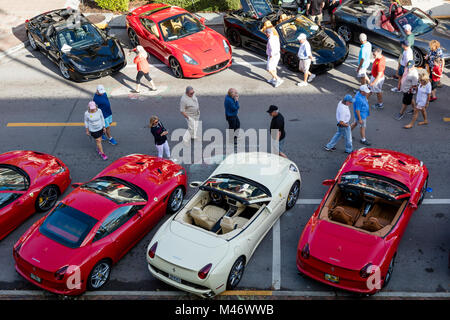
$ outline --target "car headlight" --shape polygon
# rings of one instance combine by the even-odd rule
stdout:
[[[86,67],[76,62],[72,59],[69,59],[73,66],[77,69],[81,71],[85,71],[87,70]]]
[[[290,163],[289,170],[294,172],[298,172],[298,170],[295,165],[291,164]]]
[[[66,171],[67,170],[63,167],[60,168],[56,171],[53,173],[52,172],[53,177],[55,175],[57,175]]]
[[[189,56],[185,54],[183,54],[183,59],[184,59],[186,63],[194,65],[198,65],[198,62],[197,62],[192,58]]]
[[[230,52],[230,48],[226,40],[224,38],[223,40],[223,45],[226,53],[229,53]]]

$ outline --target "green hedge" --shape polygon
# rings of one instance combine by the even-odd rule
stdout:
[[[148,1],[151,2],[159,2],[179,6],[184,8],[189,11],[194,12],[204,11],[209,12],[215,12],[222,11],[235,10],[240,8],[240,0],[162,0],[160,1]]]
[[[98,6],[104,9],[110,10],[113,11],[128,11],[129,7],[129,0],[95,0]]]

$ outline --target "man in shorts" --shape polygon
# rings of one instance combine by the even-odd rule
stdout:
[[[310,19],[320,25],[323,19],[323,9],[325,5],[325,0],[308,0],[306,6],[306,11],[307,15],[309,15]]]
[[[311,46],[307,40],[307,37],[305,33],[301,33],[298,37],[300,44],[298,53],[299,63],[299,70],[304,73],[304,81],[296,84],[299,86],[307,86],[308,82],[311,82],[316,76],[309,71],[313,59],[311,50]]]
[[[371,76],[369,84],[369,89],[372,91],[368,94],[367,98],[368,100],[372,93],[376,93],[377,97],[377,103],[372,107],[375,109],[383,109],[383,95],[382,88],[385,80],[385,76],[386,60],[382,53],[382,48],[376,48],[373,52],[374,61],[372,65]]]
[[[278,35],[274,33],[275,28],[267,28],[264,33],[267,35],[268,39],[266,50],[267,58],[267,70],[273,78],[267,81],[275,87],[277,87],[282,84],[283,80],[278,77],[277,72],[277,66],[279,62],[280,58],[280,39]]]
[[[405,40],[401,44],[403,50],[400,58],[399,63],[397,74],[399,78],[398,77],[398,82],[397,87],[392,88],[391,91],[394,92],[402,92],[401,89],[401,83],[403,75],[405,71],[406,65],[410,60],[414,60],[413,52],[410,46],[409,47],[409,42]]]
[[[415,107],[415,103],[413,98],[417,88],[419,79],[419,75],[417,69],[415,68],[415,64],[414,60],[411,60],[407,63],[405,72],[402,77],[401,82],[401,92],[403,92],[402,107],[399,113],[395,118],[397,120],[401,120],[404,116],[406,110],[409,105],[411,105],[413,110]],[[414,113],[412,109],[410,113]]]
[[[105,134],[102,135],[102,140],[105,141],[107,140],[111,145],[117,145],[117,142],[111,135],[112,113],[110,103],[104,86],[100,84],[97,87],[96,93],[94,95],[93,100],[97,105],[102,112],[104,118],[105,124]]]
[[[358,91],[355,96],[355,100],[353,104],[354,108],[354,114],[355,122],[352,123],[351,127],[352,131],[359,123],[361,139],[360,142],[367,146],[372,145],[367,141],[365,133],[366,131],[367,118],[370,114],[369,105],[367,99],[367,97],[370,92],[370,90],[367,85],[361,85]]]
[[[369,68],[370,64],[370,58],[372,50],[372,46],[370,42],[367,41],[367,37],[365,33],[361,33],[359,37],[361,44],[362,44],[360,48],[358,62],[358,66],[356,72],[361,85],[367,84],[369,80],[368,76],[367,75],[367,69]]]

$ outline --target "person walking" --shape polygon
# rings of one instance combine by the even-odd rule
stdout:
[[[267,81],[275,87],[277,87],[282,84],[283,80],[277,76],[277,66],[279,62],[280,58],[280,39],[278,35],[274,33],[274,28],[269,28],[265,30],[265,32],[268,38],[266,49],[267,59],[267,70],[272,77],[272,78]]]
[[[153,91],[156,91],[157,89],[152,79],[149,74],[150,68],[148,61],[147,62],[148,55],[144,48],[139,45],[134,49],[131,51],[136,53],[136,57],[134,59],[134,63],[136,64],[137,68],[136,83],[136,87],[135,92],[140,94],[140,90],[141,82],[142,77],[145,77],[147,81],[149,81],[151,88],[149,88]]]
[[[87,135],[95,139],[96,145],[96,149],[98,153],[103,160],[107,160],[109,158],[105,154],[102,147],[102,134],[106,133],[105,125],[105,121],[101,110],[99,109],[94,101],[90,101],[88,104],[88,109],[84,115],[84,122]]]
[[[406,42],[408,42],[408,46],[411,48],[413,48],[415,41],[415,36],[412,32],[412,26],[409,24],[405,24],[403,27],[404,31],[406,35]]]
[[[377,95],[377,103],[372,107],[375,109],[383,109],[383,92],[382,90],[385,79],[386,60],[382,53],[382,48],[376,48],[373,53],[374,61],[372,65],[371,76],[369,83],[369,88],[371,92],[368,94],[367,98],[368,100],[373,92]]]
[[[431,40],[429,43],[429,50],[427,54],[424,58],[426,62],[426,65],[428,73],[432,76],[432,73],[434,66],[436,58],[443,58],[443,52],[440,46],[440,45],[439,41],[435,40]]]
[[[323,19],[323,9],[325,5],[325,1],[323,0],[308,0],[306,6],[306,14],[309,16],[312,21],[316,22],[316,24],[320,25]]]
[[[300,86],[307,86],[308,82],[311,82],[316,76],[309,71],[311,64],[313,60],[310,43],[307,41],[307,37],[305,33],[301,33],[297,38],[300,43],[300,46],[298,51],[299,65],[299,70],[304,73],[304,77],[303,82],[298,82],[297,85]]]
[[[424,120],[417,125],[424,125],[428,124],[427,115],[426,109],[428,108],[430,100],[432,88],[429,77],[428,73],[424,72],[419,75],[419,85],[417,89],[416,102],[412,119],[410,123],[404,126],[404,128],[408,129],[412,128],[416,120],[417,120],[419,111],[421,112]]]
[[[328,2],[328,6],[327,8],[328,14],[330,18],[331,25],[333,26],[335,22],[334,14],[334,10],[340,5],[340,1],[338,0],[327,0]]]
[[[111,145],[117,145],[117,142],[111,135],[112,113],[110,103],[104,86],[100,84],[97,87],[96,93],[94,95],[93,100],[97,105],[102,112],[105,122],[106,133],[102,135],[102,140],[105,141],[107,140]]]
[[[198,134],[198,130],[200,118],[200,110],[198,100],[194,90],[191,86],[187,86],[185,92],[180,100],[180,110],[181,114],[185,117],[188,127],[183,139],[186,143],[190,141],[190,139],[197,139],[199,138]]]
[[[351,113],[349,108],[355,100],[350,94],[347,94],[342,101],[339,102],[336,110],[337,130],[336,134],[332,138],[323,148],[327,151],[334,151],[337,143],[343,136],[345,140],[345,153],[351,153],[353,149],[352,142],[351,123],[350,125]]]
[[[236,89],[230,88],[225,98],[224,104],[226,120],[228,121],[229,130],[233,130],[230,133],[230,140],[232,138],[235,144],[237,142],[237,130],[240,129],[240,121],[238,117],[238,112],[240,107],[239,102],[239,95]]]
[[[404,116],[407,106],[412,105],[413,110],[415,107],[415,103],[413,97],[416,92],[419,77],[417,69],[415,68],[415,64],[414,60],[409,60],[406,66],[406,70],[402,77],[401,82],[401,92],[403,92],[402,106],[400,111],[395,118],[397,120],[401,120]],[[414,112],[409,112],[412,113]]]
[[[266,111],[272,118],[270,125],[271,143],[272,148],[276,153],[282,157],[287,158],[286,154],[284,152],[284,145],[286,133],[285,130],[285,123],[284,118],[280,112],[278,107],[274,105],[270,105],[269,109]]]
[[[436,91],[441,78],[443,73],[443,66],[444,62],[443,58],[439,57],[435,59],[432,71],[431,81],[432,89],[432,94],[430,100],[430,102],[437,100]]]
[[[355,100],[353,104],[354,108],[354,114],[355,120],[351,126],[352,131],[359,123],[361,137],[360,142],[367,146],[372,145],[367,141],[366,136],[367,117],[370,115],[369,106],[367,98],[368,94],[371,92],[367,85],[361,85],[358,91],[355,96]]]
[[[397,70],[398,82],[397,87],[392,88],[391,91],[394,92],[401,92],[401,84],[403,75],[407,64],[409,60],[414,60],[413,52],[409,45],[408,41],[404,40],[401,44],[403,51],[399,61],[398,69]]]
[[[369,81],[369,79],[367,75],[367,69],[369,68],[370,64],[370,59],[372,51],[372,47],[371,43],[367,41],[367,35],[363,33],[362,32],[359,36],[359,37],[361,44],[362,44],[360,48],[358,62],[358,66],[356,72],[361,85],[367,84]]]
[[[155,144],[156,147],[158,152],[158,156],[159,158],[163,158],[163,154],[165,153],[168,159],[169,158],[171,157],[169,144],[168,143],[167,138],[168,132],[163,125],[159,120],[160,119],[156,116],[152,116],[149,121],[149,125],[151,130],[152,135],[154,136]]]

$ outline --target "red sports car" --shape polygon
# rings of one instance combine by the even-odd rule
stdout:
[[[30,151],[12,151],[0,155],[0,240],[5,237],[36,211],[41,212],[47,211],[54,206],[60,194],[64,193],[71,181],[69,170],[63,162],[54,156],[38,152]]]
[[[157,58],[170,67],[175,77],[180,78],[199,78],[222,70],[232,65],[232,52],[230,44],[224,36],[204,25],[204,18],[199,19],[187,11],[179,7],[158,3],[153,3],[137,8],[126,16],[128,34],[133,47],[140,45]]]
[[[185,169],[171,161],[149,156],[135,154],[118,159],[87,183],[72,185],[76,188],[67,196],[45,217],[36,222],[19,240],[15,245],[13,251],[17,272],[30,282],[53,293],[68,295],[79,295],[85,291],[99,289],[108,281],[112,265],[118,262],[167,212],[174,213],[182,206],[187,181]]]
[[[322,184],[331,186],[321,203],[305,227],[299,241],[297,251],[297,268],[301,273],[321,282],[339,288],[363,294],[373,294],[385,287],[392,276],[395,258],[400,240],[413,213],[422,202],[427,188],[428,170],[422,162],[411,156],[398,152],[380,149],[364,148],[350,154],[333,180],[325,180]]]

